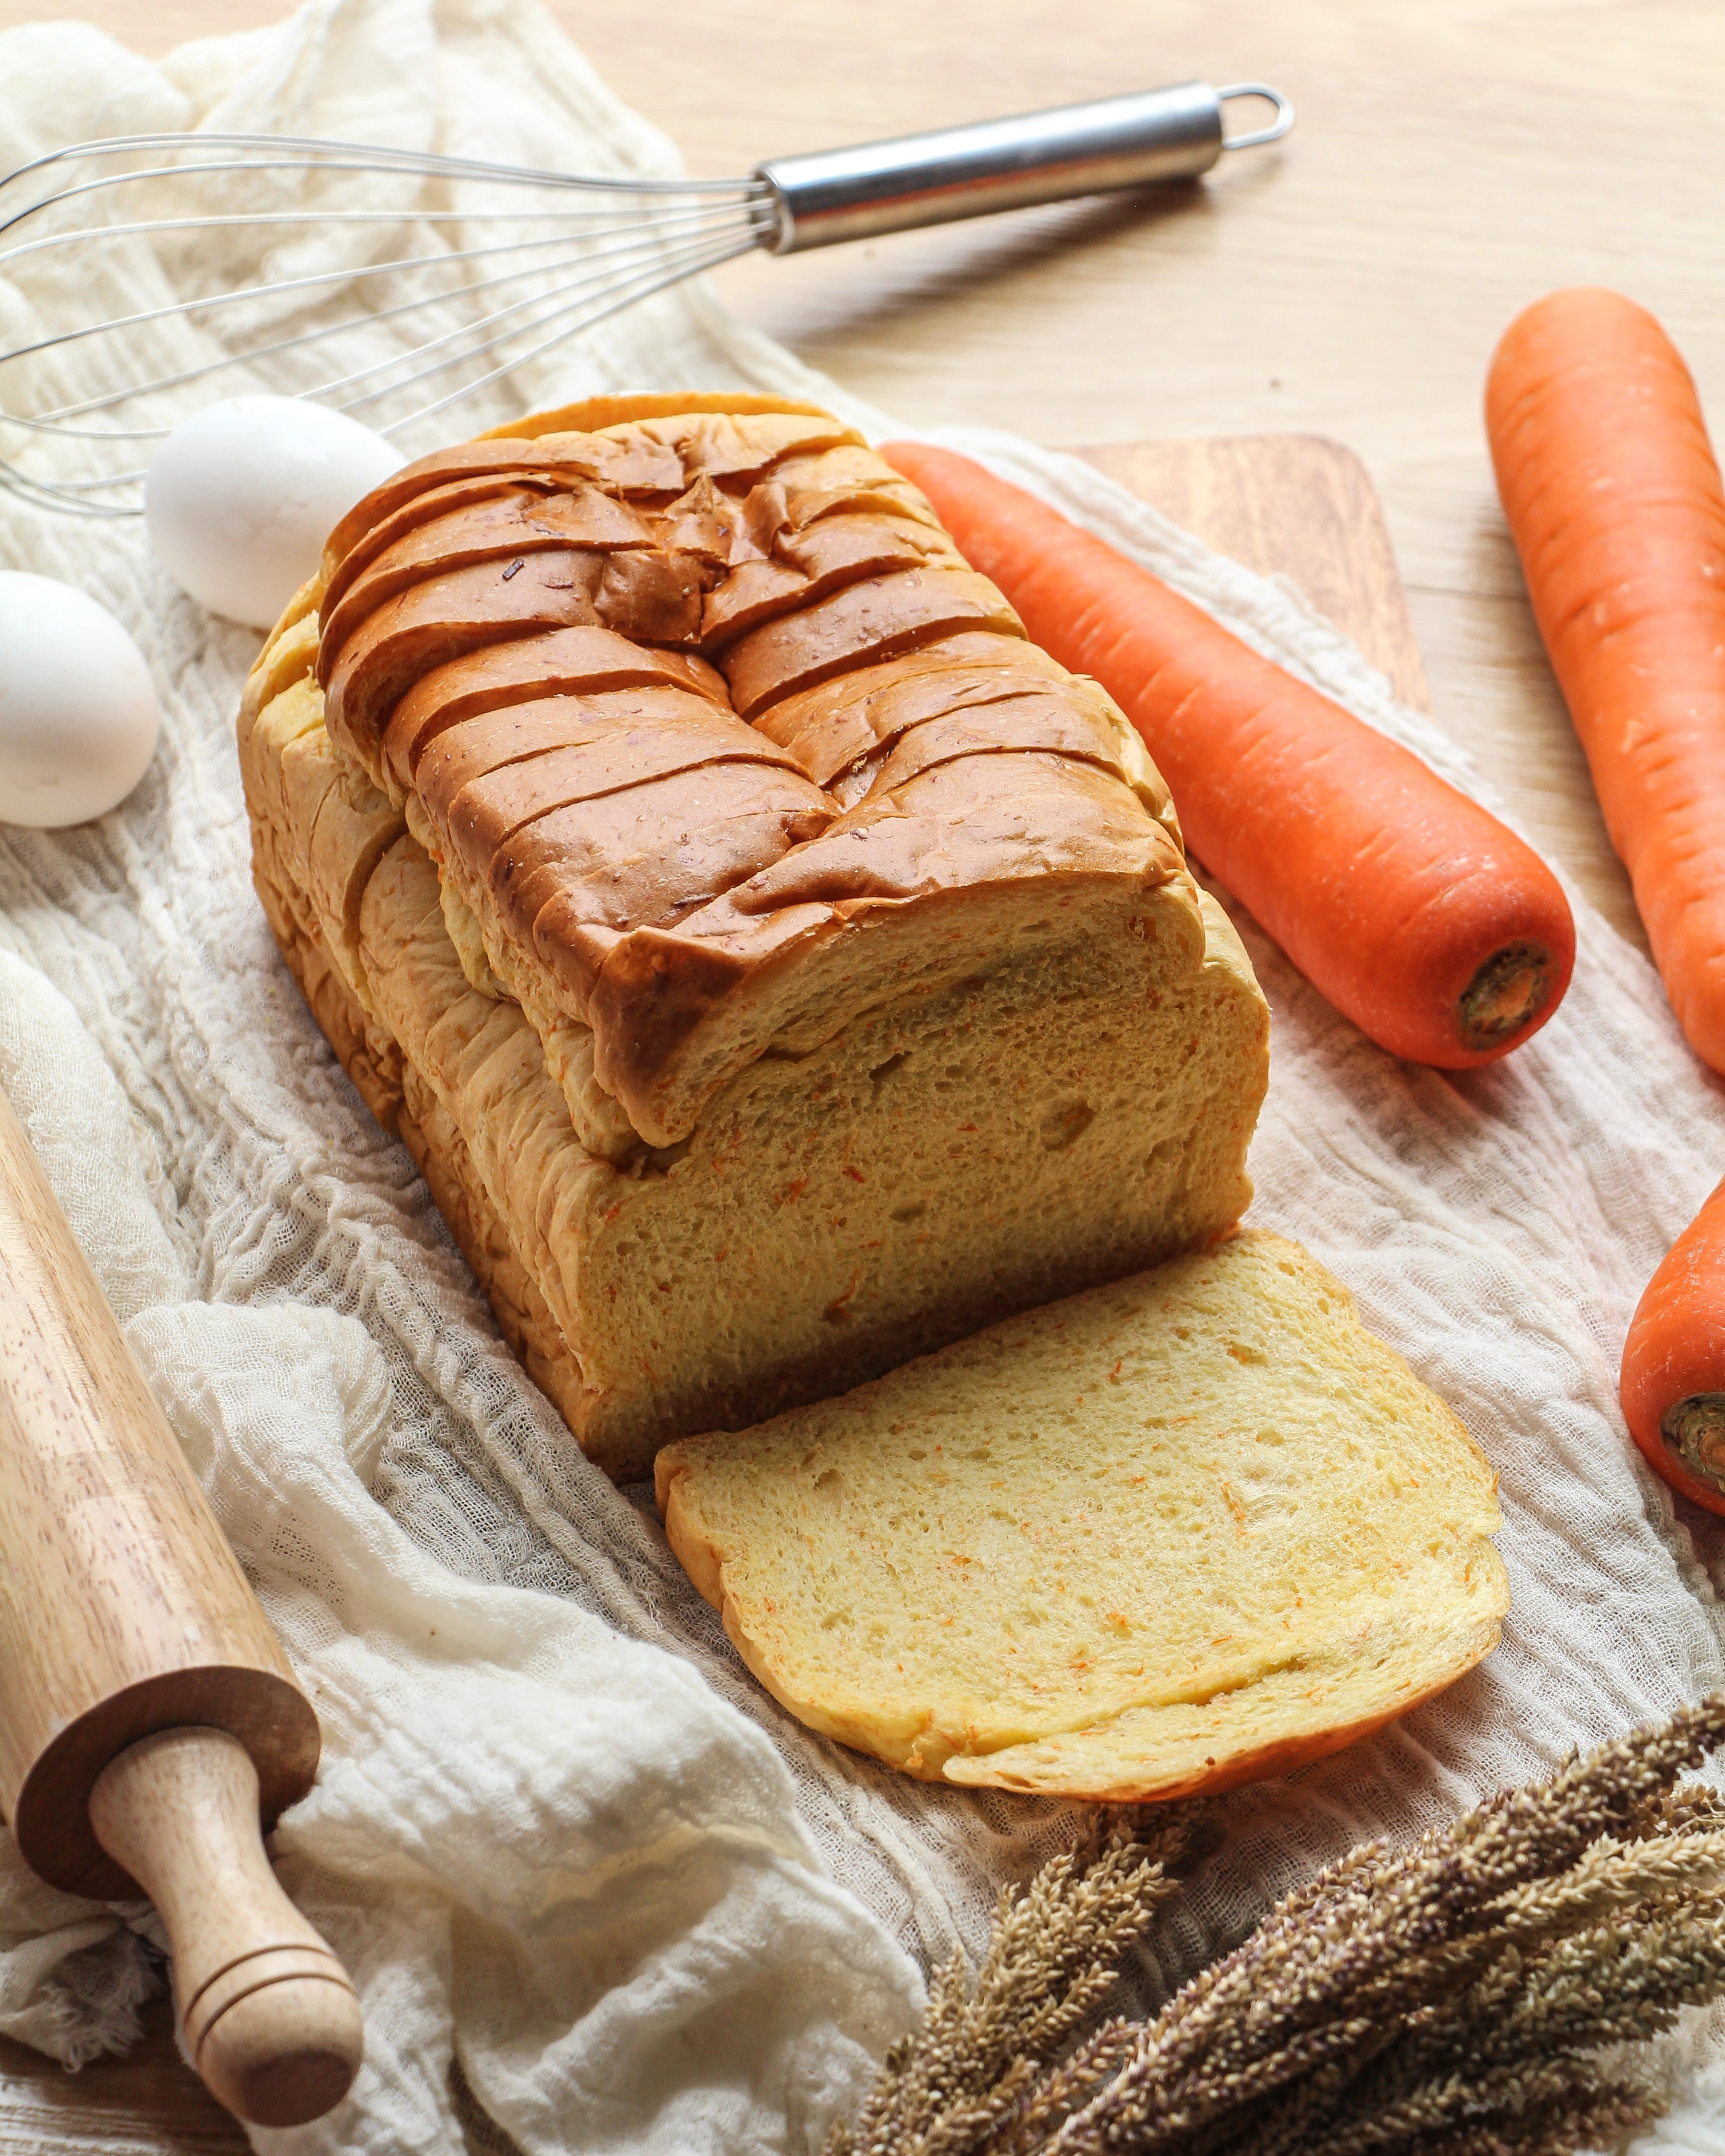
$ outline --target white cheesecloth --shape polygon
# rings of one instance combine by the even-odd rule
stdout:
[[[205,616],[151,560],[141,527],[48,516],[0,495],[0,564],[65,578],[114,609],[151,661],[165,720],[157,759],[123,808],[74,832],[0,832],[0,1080],[322,1718],[321,1778],[275,1836],[285,1882],[353,1972],[367,2014],[367,2060],[352,2098],[322,2123],[253,2138],[264,2151],[459,2151],[498,2128],[522,2153],[808,2150],[917,2011],[928,1959],[983,1943],[993,1895],[1072,1835],[1079,1807],[927,1788],[803,1732],[752,1683],[668,1551],[643,1496],[614,1492],[510,1358],[403,1149],[382,1135],[336,1064],[275,949],[254,894],[232,726],[257,636]],[[1651,968],[1572,892],[1581,936],[1574,986],[1547,1029],[1501,1065],[1459,1078],[1399,1064],[1368,1043],[1240,919],[1273,1012],[1272,1084],[1252,1154],[1255,1221],[1298,1238],[1352,1287],[1366,1322],[1460,1413],[1499,1471],[1513,1604],[1497,1653],[1448,1693],[1373,1740],[1215,1806],[1229,1832],[1143,1952],[1135,1997],[1152,2004],[1319,1863],[1370,1833],[1404,1835],[1725,1681],[1718,1576],[1725,1525],[1682,1518],[1625,1437],[1615,1363],[1640,1287],[1725,1166],[1721,1089],[1685,1048]],[[97,135],[199,126],[351,136],[575,170],[675,172],[670,146],[614,100],[532,0],[311,0],[287,23],[142,61],[90,28],[63,23],[0,35],[0,167]],[[1468,762],[1288,588],[1221,559],[1084,465],[1002,435],[945,435],[1086,523],[1474,793]],[[156,1969],[125,1917],[40,1887],[0,1837],[0,2029],[72,2063],[126,2041]],[[878,433],[880,418],[687,287],[612,323],[456,414],[452,434],[602,388],[748,386],[829,402]],[[1705,2027],[1668,2048],[1676,2105],[1644,2148],[1725,2156],[1725,2079]],[[73,326],[90,295],[0,287],[0,328]],[[191,274],[182,257],[139,257],[100,300],[136,305]],[[307,269],[339,262],[352,241],[330,228],[296,244]]]

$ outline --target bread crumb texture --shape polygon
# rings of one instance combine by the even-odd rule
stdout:
[[[1267,1232],[1245,1232],[1204,1251],[1011,1319],[845,1394],[746,1430],[682,1440],[658,1454],[656,1491],[671,1545],[757,1677],[809,1727],[927,1779],[1045,1794],[1128,1801],[1212,1790],[1290,1769],[1368,1732],[1453,1681],[1496,1645],[1509,1589],[1491,1537],[1501,1523],[1491,1469],[1453,1414],[1358,1322],[1349,1292],[1300,1247]]]

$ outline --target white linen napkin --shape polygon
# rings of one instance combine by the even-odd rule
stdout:
[[[1078,1807],[922,1786],[803,1732],[752,1683],[667,1551],[646,1502],[612,1491],[508,1356],[404,1151],[382,1136],[334,1062],[272,945],[251,888],[232,719],[257,638],[203,615],[150,557],[141,528],[51,518],[0,495],[0,564],[69,578],[119,613],[152,662],[165,717],[156,765],[121,811],[70,834],[0,833],[0,1076],[318,1709],[326,1740],[320,1784],[275,1836],[285,1881],[353,1971],[367,2013],[367,2061],[351,2099],[321,2123],[253,2139],[266,2151],[451,2149],[487,2119],[527,2155],[812,2148],[916,2010],[929,1959],[983,1943],[994,1893],[1070,1837]],[[1219,1802],[1229,1835],[1140,1957],[1135,1995],[1153,2002],[1317,1865],[1368,1833],[1404,1835],[1725,1680],[1718,1526],[1683,1519],[1628,1442],[1615,1403],[1615,1356],[1640,1287],[1725,1165],[1720,1087],[1685,1049],[1651,969],[1577,898],[1582,953],[1567,1004],[1540,1036],[1501,1066],[1457,1078],[1397,1064],[1361,1039],[1240,918],[1273,1009],[1272,1087],[1252,1157],[1255,1221],[1299,1238],[1356,1291],[1365,1320],[1455,1407],[1500,1471],[1513,1605],[1498,1653],[1443,1698],[1336,1758]],[[578,170],[673,172],[670,146],[612,99],[532,0],[311,0],[287,23],[142,61],[85,26],[39,26],[0,35],[0,166],[101,133],[196,126],[350,136]],[[947,434],[1147,563],[1260,645],[1478,793],[1472,768],[1287,587],[1219,558],[1084,465],[1005,436]],[[44,1889],[0,1837],[0,2029],[73,2063],[130,2040],[156,1964],[137,1940],[147,1921]],[[601,388],[743,386],[815,397],[879,433],[886,421],[725,313],[696,286],[624,316],[456,414],[458,432]],[[1707,2025],[1670,2050],[1677,2106],[1645,2147],[1725,2156],[1725,2084]],[[303,244],[306,264],[342,259],[335,229]]]

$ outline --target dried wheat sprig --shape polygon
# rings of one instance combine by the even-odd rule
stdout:
[[[1186,1852],[1198,1829],[1196,1808],[1175,1807],[1141,1841],[1123,1825],[1111,1830],[1087,1866],[1081,1851],[1050,1859],[1024,1890],[1006,1890],[997,1906],[991,1948],[971,1991],[962,1952],[935,1972],[922,2027],[891,2051],[875,2087],[853,2125],[834,2127],[826,2156],[957,2156],[988,2143],[1014,2115],[1037,2066],[1060,2047],[1114,1988],[1120,1955],[1146,1925],[1156,1904],[1178,1890],[1165,1867]]]
[[[1713,1896],[1696,1907],[1630,1909],[1620,1918],[1525,1954],[1512,1948],[1489,1980],[1444,2005],[1426,2025],[1408,2032],[1408,2055],[1423,2067],[1462,2059],[1491,2064],[1538,2052],[1576,2051],[1651,2036],[1671,2026],[1680,2007],[1704,2002],[1725,1988],[1725,1902]]]
[[[848,2142],[834,2141],[834,2156],[849,2148],[859,2156],[897,2156],[897,2151],[954,2149],[985,2137],[1015,2104],[1024,2072],[1007,2072],[1009,2061],[1027,2069],[1060,2041],[1111,1986],[1123,1935],[1141,1929],[1158,1890],[1173,1887],[1124,1851],[1109,1851],[1086,1877],[1070,1859],[1054,1859],[1022,1897],[1004,1897],[997,1914],[995,1942],[973,1994],[968,1996],[962,1954],[937,1973],[922,2030],[889,2061],[888,2072]],[[1047,1948],[1039,1973],[1037,1947]]]
[[[1598,1959],[1609,1933],[1599,1928],[1614,1917],[1628,1917],[1643,1927],[1665,1912],[1681,1908],[1690,1936],[1713,1922],[1725,1883],[1725,1835],[1717,1830],[1625,1845],[1605,1841],[1584,1852],[1570,1871],[1553,1880],[1529,1882],[1493,1904],[1494,1926],[1423,1957],[1403,1991],[1424,1994],[1406,2010],[1401,2031],[1392,2039],[1396,2072],[1430,2071],[1450,2054],[1484,2055],[1522,2023],[1513,2010],[1522,1993],[1553,1979],[1538,1973],[1564,1966],[1551,1952],[1558,1941],[1584,1932],[1593,1934],[1574,1958]],[[1375,2056],[1393,2048],[1383,2041],[1363,2048],[1355,2071],[1363,2071]],[[1276,2156],[1278,2138],[1267,2134],[1264,2156]]]
[[[1040,2082],[1021,2095],[1014,2112],[980,2149],[979,2156],[1032,2156],[1045,2147],[1049,2134],[1104,2081],[1115,2074],[1132,2054],[1139,2035],[1139,2025],[1118,2017],[1104,2022],[1079,2050],[1045,2071]]]
[[[1242,1946],[1196,1978],[1149,2024],[1106,2022],[1061,2058],[1055,2056],[1106,1989],[1101,1943],[1133,1933],[1117,1846],[1091,1870],[1056,1860],[1023,1895],[1004,1899],[994,1948],[969,1998],[957,1964],[937,1975],[923,2033],[895,2051],[855,2130],[829,2145],[853,2156],[1553,2156],[1645,2123],[1660,2107],[1651,2083],[1602,2077],[1589,2055],[1668,2028],[1680,2006],[1725,1994],[1725,1799],[1677,1778],[1725,1738],[1725,1693],[1562,1768],[1547,1784],[1506,1792],[1399,1851],[1380,1841],[1358,1849],[1286,1899]],[[1158,1876],[1136,1921],[1173,1888]],[[1086,1897],[1085,1878],[1101,1873],[1099,1895]]]
[[[1326,2156],[1422,2156],[1464,2135],[1471,2139],[1489,2128],[1493,2137],[1481,2144],[1496,2150],[1523,2146],[1517,2129],[1550,2138],[1553,2128],[1563,2123],[1573,2133],[1578,2116],[1592,2126],[1608,2122],[1613,2134],[1632,2129],[1657,2115],[1657,2096],[1642,2082],[1609,2080],[1586,2066],[1566,2061],[1497,2067],[1480,2075],[1455,2074],[1426,2086],[1398,2106],[1345,2128],[1327,2129],[1322,2143]],[[1557,2145],[1573,2149],[1574,2140]]]
[[[1527,1938],[1553,1938],[1596,1923],[1615,1912],[1671,1893],[1686,1897],[1717,1892],[1725,1884],[1725,1826],[1620,1843],[1607,1837],[1584,1851],[1567,1871],[1515,1888],[1482,1912],[1507,1943]]]
[[[1512,1947],[1487,1977],[1461,1997],[1418,2019],[1318,2116],[1308,2116],[1292,2146],[1329,2148],[1352,2138],[1384,2137],[1411,2106],[1430,2107],[1445,2089],[1512,2087],[1534,2066],[1578,2087],[1589,2071],[1587,2057],[1612,2046],[1642,2041],[1671,2027],[1681,2006],[1706,2002],[1725,1993],[1725,1907],[1716,1898],[1696,1911],[1635,1912],[1528,1954]],[[1248,2143],[1256,2155],[1266,2138],[1255,2133]],[[1402,2146],[1391,2133],[1386,2147]]]
[[[1277,2083],[1307,2072],[1305,2037],[1315,2028],[1363,2020],[1389,2029],[1416,2007],[1470,1979],[1486,1947],[1466,1948],[1469,1928],[1495,1929],[1493,1904],[1517,1887],[1561,1869],[1605,1835],[1631,1836],[1652,1823],[1670,1799],[1676,1778],[1725,1738],[1725,1693],[1567,1763],[1546,1784],[1502,1792],[1446,1829],[1430,1830],[1402,1852],[1387,1852],[1381,1843],[1351,1856],[1289,1898],[1245,1947],[1192,1983],[1145,2031],[1134,2056],[1049,2140],[1050,2156],[1091,2156],[1128,2143],[1142,2156],[1178,2149],[1242,2105],[1236,2092],[1250,2086],[1255,2106]],[[1382,2042],[1367,2036],[1355,2055],[1363,2066]],[[1280,2054],[1288,2071],[1263,2063]]]
[[[1506,1953],[1514,1939],[1539,1938],[1549,1943],[1609,1911],[1635,1908],[1644,1925],[1654,1915],[1661,1898],[1680,1897],[1686,1912],[1683,1926],[1695,1966],[1665,1969],[1668,1997],[1656,2006],[1651,2003],[1655,1985],[1633,1996],[1630,1971],[1635,1957],[1608,1971],[1602,1933],[1570,1958],[1616,1989],[1616,2019],[1606,2012],[1596,2017],[1590,2031],[1574,2032],[1577,2043],[1652,2034],[1669,2025],[1676,2005],[1716,1995],[1722,1984],[1716,1953],[1704,1934],[1708,1895],[1717,1889],[1721,1847],[1710,1834],[1695,1831],[1720,1815],[1719,1802],[1706,1791],[1692,1789],[1649,1807],[1646,1777],[1627,1774],[1624,1810],[1632,1831],[1651,1824],[1678,1823],[1692,1830],[1686,1843],[1676,1835],[1626,1847],[1608,1842],[1584,1851],[1575,1868],[1556,1881],[1527,1883],[1476,1913],[1465,1913],[1462,1923],[1488,1922],[1491,1928],[1420,1956],[1397,1983],[1375,1985],[1376,1999],[1357,1996],[1349,2004],[1374,2005],[1384,2017],[1383,2033],[1363,2045],[1354,2060],[1357,2073],[1376,2057],[1416,2041],[1411,2030],[1404,2044],[1394,2046],[1394,2020],[1411,2003],[1451,1994],[1471,1967]],[[1530,2014],[1506,2015],[1513,1984],[1502,1964],[1474,1986],[1475,2012],[1455,2015],[1456,2053],[1480,2056],[1485,2031],[1491,2030],[1509,2052],[1513,2032],[1522,2048],[1552,2050],[1558,2041],[1548,1989],[1561,1960],[1535,1959],[1520,1978],[1543,2025],[1532,2026]],[[1661,1774],[1681,1755],[1686,1736],[1707,1729],[1709,1717],[1696,1710],[1682,1717],[1676,1744],[1649,1732],[1605,1749],[1581,1769],[1568,1768],[1548,1788],[1558,1804],[1598,1782],[1600,1766],[1657,1758]],[[1280,2122],[1260,2116],[1250,2139],[1255,2156],[1297,2146],[1319,2108],[1309,2100],[1313,2091],[1284,2112]],[[1429,2063],[1444,2056],[1430,2010],[1414,2004],[1410,2020],[1429,2022],[1422,2044]],[[1388,2059],[1373,2071],[1380,2080],[1393,2071]]]
[[[1725,1825],[1725,1794],[1699,1784],[1688,1784],[1676,1788],[1654,1816],[1647,1830],[1654,1835],[1709,1831]]]
[[[1511,2121],[1501,2120],[1425,2139],[1409,2147],[1406,2156],[1573,2156],[1575,2150],[1608,2147],[1647,2124],[1659,2114],[1656,2104],[1651,2109],[1640,2092],[1632,2090],[1621,2095],[1609,2091],[1590,2101],[1577,2099],[1522,2111]]]

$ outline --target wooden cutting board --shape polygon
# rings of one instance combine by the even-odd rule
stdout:
[[[1214,547],[1259,572],[1286,575],[1393,682],[1404,701],[1430,708],[1422,666],[1381,506],[1363,464],[1342,444],[1315,435],[1266,434],[1202,439],[1131,443],[1082,450],[1087,459]],[[166,2001],[157,1999],[146,2015],[147,2036],[126,2058],[95,2061],[74,2077],[27,2047],[0,2038],[0,2156],[247,2156],[245,2137],[177,2056]],[[504,2156],[511,2147],[480,2115],[472,2121],[471,2145]]]
[[[1401,701],[1426,711],[1431,708],[1420,654],[1380,502],[1361,459],[1338,441],[1311,434],[1263,434],[1118,444],[1080,450],[1079,454],[1216,549],[1260,572],[1286,574],[1389,680]]]

